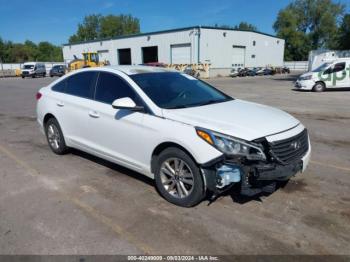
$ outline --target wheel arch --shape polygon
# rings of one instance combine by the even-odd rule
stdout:
[[[327,86],[325,82],[326,81],[321,80],[317,80],[319,81],[316,81],[314,86],[318,84],[319,83],[323,84],[324,88],[327,88]]]
[[[169,142],[163,142],[157,146],[156,147],[153,151],[151,157],[151,172],[154,173],[155,171],[156,164],[157,158],[164,150],[168,148],[173,147],[177,148],[183,151],[191,157],[194,162],[198,165],[198,163],[194,157],[191,153],[191,152],[181,145],[177,143],[168,141]]]
[[[55,118],[57,121],[57,118],[51,113],[46,113],[43,119],[43,122],[44,128],[47,122],[50,118]]]

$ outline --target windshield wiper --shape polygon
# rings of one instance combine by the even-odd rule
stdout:
[[[172,107],[165,108],[168,109],[180,109],[193,107],[202,106],[213,104],[215,104],[225,102],[233,100],[231,99],[227,99],[217,100],[211,99],[213,100],[210,100],[203,102],[193,104],[185,105],[180,105]]]
[[[168,107],[164,109],[178,109],[187,108],[190,106],[184,105],[177,105],[179,106]]]
[[[203,106],[207,105],[220,103],[230,101],[230,99],[224,99],[220,100],[209,100],[204,102],[191,105],[192,106]]]

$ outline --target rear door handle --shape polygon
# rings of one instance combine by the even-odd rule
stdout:
[[[62,107],[64,106],[64,103],[60,101],[60,102],[55,103],[57,104],[57,106]]]
[[[89,116],[93,118],[98,118],[101,116],[97,113],[99,112],[93,111],[89,111]]]

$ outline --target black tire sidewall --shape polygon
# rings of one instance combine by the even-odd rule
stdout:
[[[199,168],[192,158],[186,153],[182,150],[175,147],[166,149],[156,158],[155,179],[156,186],[160,194],[169,202],[179,206],[186,207],[191,207],[196,205],[203,200],[205,195],[204,184],[202,176]],[[190,195],[185,198],[178,198],[174,197],[166,191],[161,181],[160,174],[160,168],[162,163],[168,159],[174,157],[179,158],[185,162],[191,170],[194,178],[194,187]]]
[[[51,150],[56,154],[61,155],[65,154],[68,150],[67,146],[66,145],[63,133],[58,122],[55,118],[51,118],[46,122],[45,127],[45,132],[47,140],[48,143]],[[53,148],[50,143],[48,137],[48,126],[51,125],[55,125],[60,135],[61,141],[60,140],[60,145],[58,149]]]
[[[323,92],[325,89],[325,85],[323,83],[319,82],[317,82],[314,87],[313,90],[315,92]]]

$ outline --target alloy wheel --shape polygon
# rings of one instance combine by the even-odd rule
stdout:
[[[60,134],[57,127],[53,124],[50,124],[47,129],[47,134],[50,145],[53,149],[58,150],[60,148],[61,140]]]
[[[185,198],[189,196],[193,190],[194,186],[194,178],[193,173],[189,166],[186,163],[186,162],[178,158],[170,158],[162,163],[160,170],[160,176],[162,184],[164,188],[168,193],[174,197],[179,198]]]

